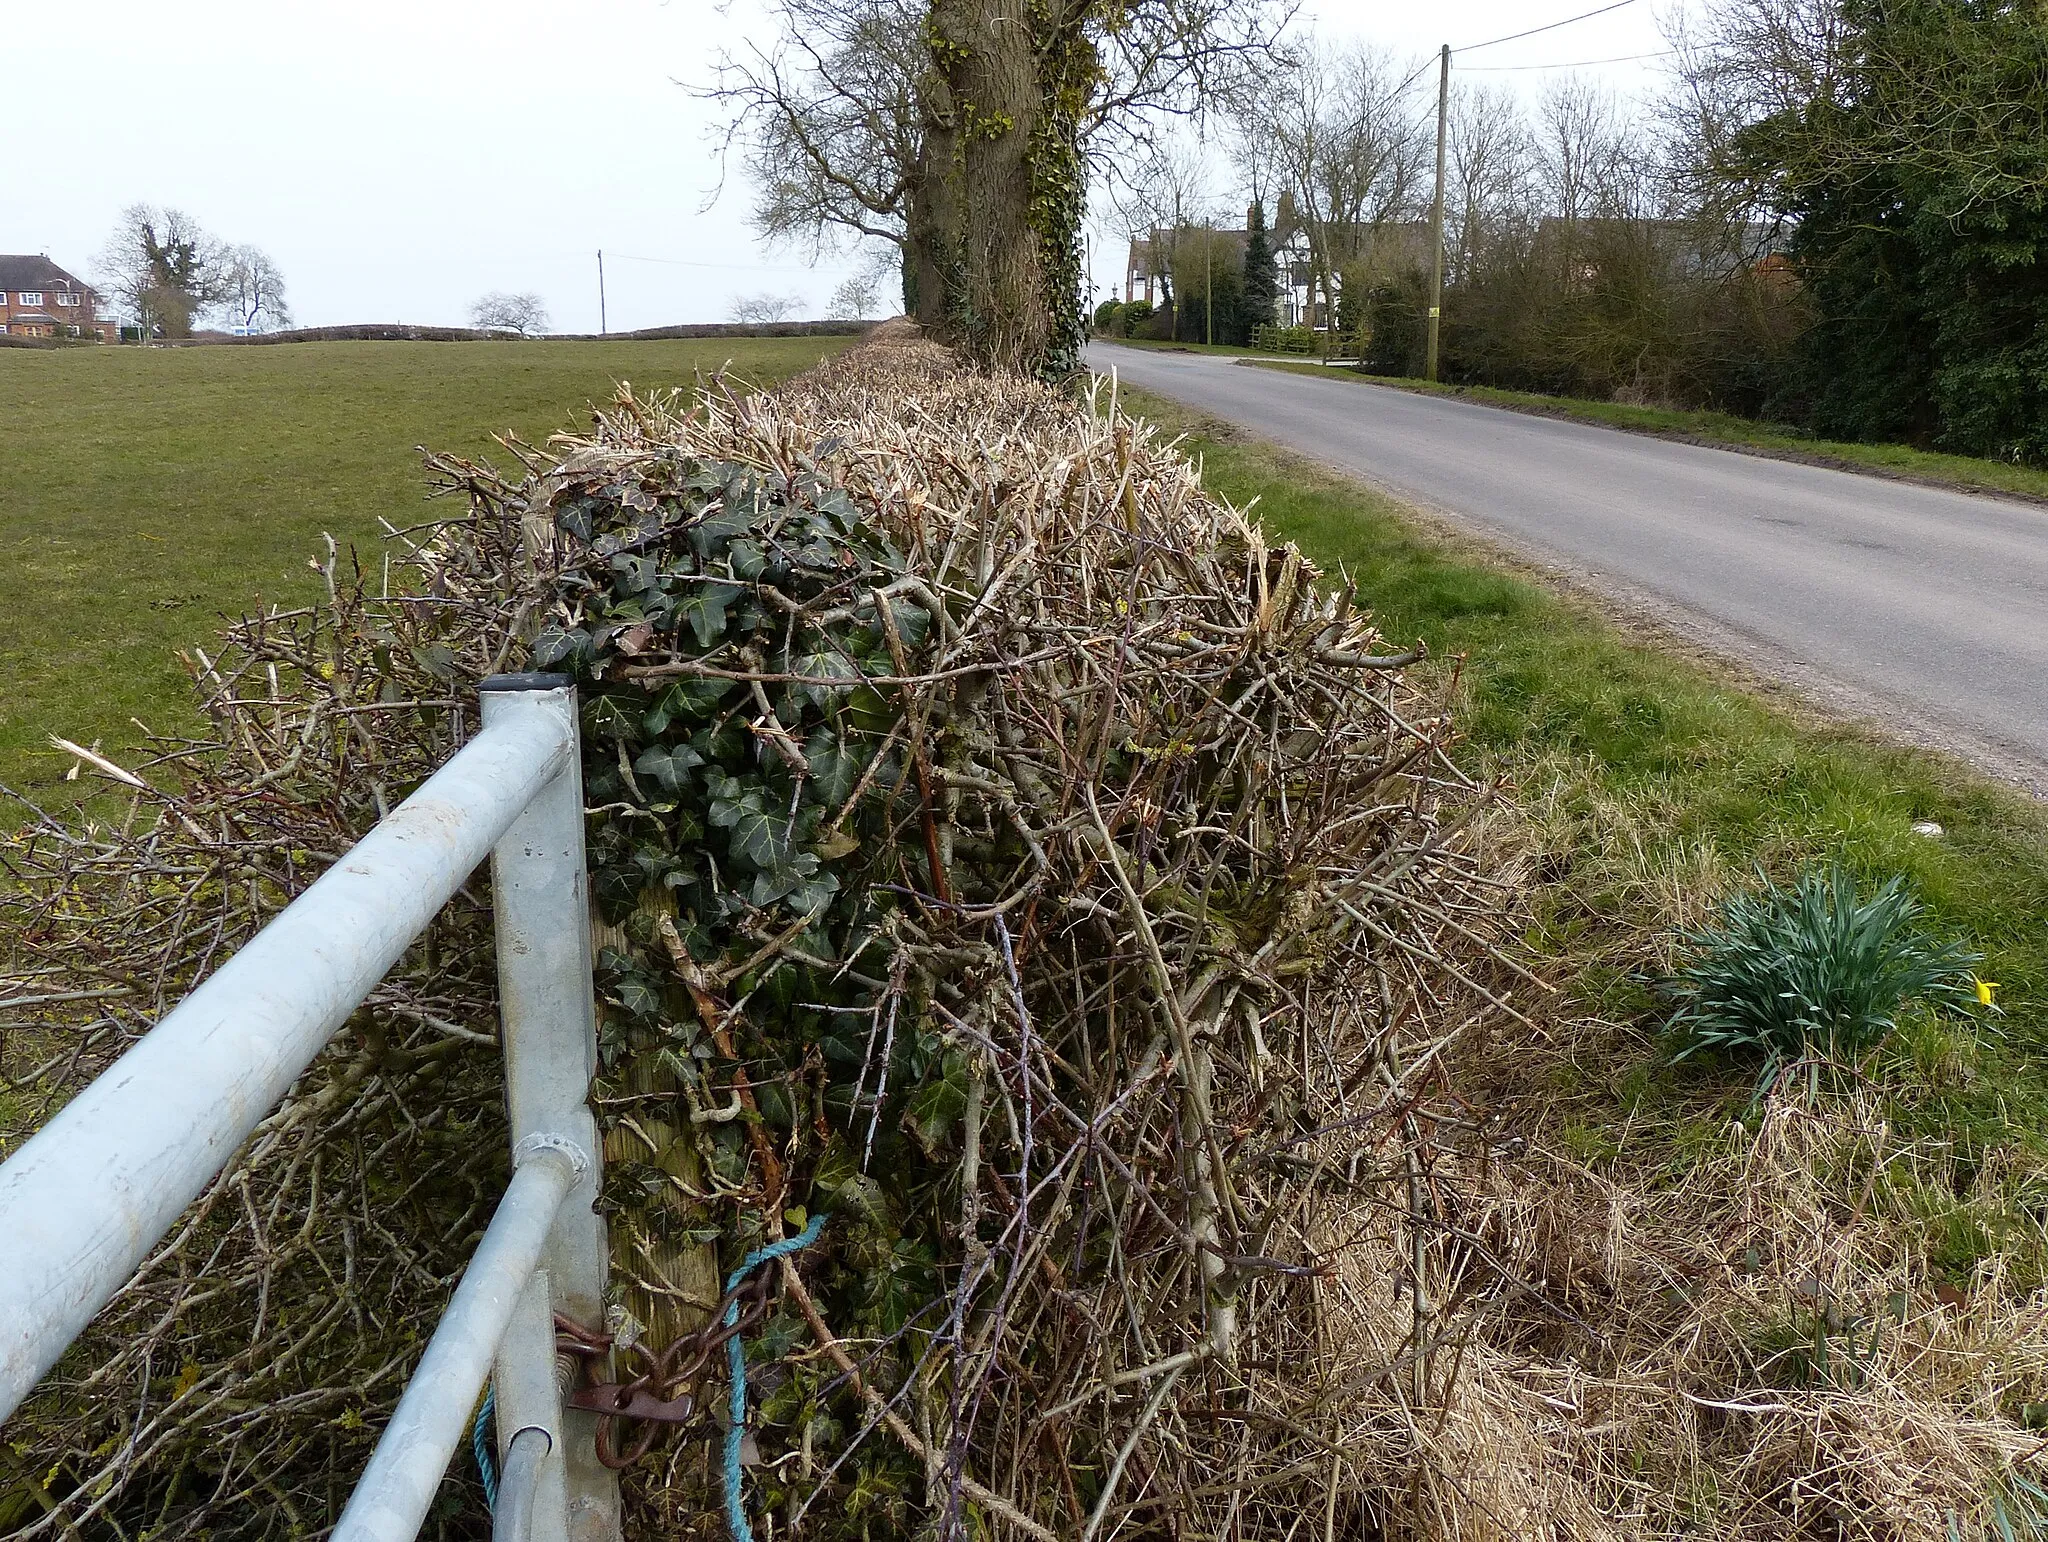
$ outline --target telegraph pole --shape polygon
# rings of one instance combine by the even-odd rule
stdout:
[[[600,292],[600,336],[608,334],[608,323],[606,307],[604,266],[602,250],[597,250],[597,268]]]
[[[1432,278],[1427,320],[1427,339],[1425,377],[1430,383],[1438,380],[1444,257],[1444,214],[1448,87],[1451,53],[1449,46],[1443,45],[1440,57],[1440,82],[1437,121],[1435,188],[1431,219],[1433,252]]]
[[[1213,305],[1214,229],[1212,219],[1205,240],[1206,269],[1205,325],[1207,345],[1214,346]]]

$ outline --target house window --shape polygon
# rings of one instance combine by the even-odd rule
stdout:
[[[25,307],[40,307],[44,302],[43,292],[39,291],[19,291],[16,297],[16,304]]]
[[[4,291],[0,291],[0,307],[4,307],[7,303],[7,296]]]
[[[59,292],[56,296],[56,302],[59,307],[77,307],[80,303],[80,297],[77,293]]]

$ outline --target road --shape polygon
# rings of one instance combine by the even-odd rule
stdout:
[[[1244,366],[1216,357],[1092,344],[1089,365],[1364,478],[1653,615],[1678,632],[1851,715],[1874,718],[1902,736],[1955,749],[1991,771],[2048,791],[2048,508],[1663,440],[1364,384]]]

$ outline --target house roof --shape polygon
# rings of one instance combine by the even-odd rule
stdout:
[[[0,254],[0,292],[10,292],[20,289],[56,289],[89,290],[87,286],[45,256]]]

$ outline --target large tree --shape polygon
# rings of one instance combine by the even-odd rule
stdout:
[[[1261,203],[1255,200],[1249,207],[1239,302],[1240,327],[1244,335],[1238,340],[1249,344],[1254,329],[1277,321],[1279,277]]]
[[[1781,216],[1792,225],[1792,259],[1810,294],[1817,319],[1806,340],[1808,407],[1817,428],[1847,438],[1927,438],[1967,453],[2048,461],[2048,24],[2038,0],[1722,0],[1686,42],[1685,71],[1702,165],[1731,201]]]
[[[268,254],[253,245],[243,244],[225,249],[219,266],[218,303],[229,324],[251,331],[271,331],[291,325],[292,317],[286,300],[283,276]]]
[[[773,48],[726,60],[715,88],[761,192],[756,221],[767,234],[824,243],[841,237],[888,240],[902,249],[907,309],[929,329],[989,365],[1057,376],[1075,369],[1084,332],[1081,232],[1092,159],[1107,167],[1145,138],[1156,117],[1213,104],[1240,83],[1243,67],[1270,52],[1286,13],[1285,0],[858,0],[773,0],[782,38]]]
[[[223,247],[182,210],[137,204],[126,209],[101,255],[102,285],[149,335],[189,336],[195,316],[224,297],[226,265]]]

